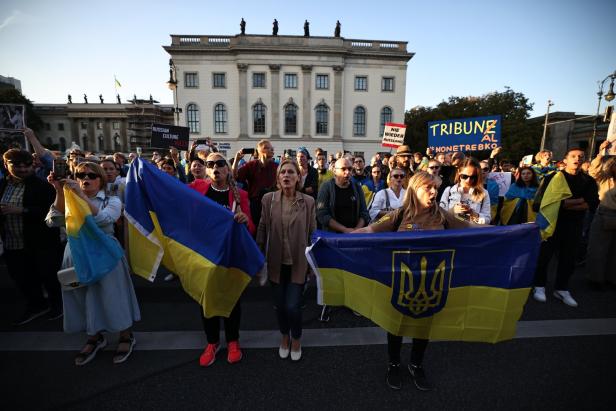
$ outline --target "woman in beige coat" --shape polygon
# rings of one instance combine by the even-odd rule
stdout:
[[[276,179],[278,191],[266,194],[262,200],[262,213],[257,232],[257,243],[266,256],[269,281],[273,288],[276,312],[282,338],[279,348],[279,356],[284,359],[290,355],[293,362],[301,359],[301,344],[302,324],[301,297],[309,268],[305,255],[305,248],[309,245],[312,232],[316,229],[315,208],[314,200],[311,196],[303,194],[299,191],[300,173],[299,167],[294,160],[286,159],[278,166]]]

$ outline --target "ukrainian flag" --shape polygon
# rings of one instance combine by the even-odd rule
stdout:
[[[532,209],[533,200],[536,194],[537,188],[533,187],[520,187],[516,184],[512,184],[505,196],[501,213],[501,224],[507,225],[512,216],[516,212],[522,207],[526,207],[527,222],[534,222],[536,219],[536,214]]]
[[[317,276],[319,304],[343,305],[361,314],[394,335],[430,339],[489,342],[493,343],[513,338],[532,283],[540,242],[539,229],[535,224],[459,230],[440,230],[371,234],[338,234],[318,232],[313,236],[317,241],[305,252]]]
[[[88,285],[96,282],[114,269],[124,254],[123,250],[117,241],[103,232],[97,225],[87,203],[65,185],[64,189],[65,205],[65,219],[68,241],[74,266],[80,283]]]
[[[129,170],[125,193],[125,215],[128,221],[129,259],[132,270],[137,274],[153,282],[161,263],[180,278],[184,290],[202,306],[205,317],[220,316],[228,317],[244,289],[253,277],[263,266],[264,258],[244,225],[236,223],[231,212],[157,169],[152,165],[140,158],[132,163]]]
[[[557,172],[549,183],[544,193],[541,203],[539,212],[536,217],[536,221],[541,230],[541,236],[544,241],[551,237],[554,233],[556,226],[561,203],[561,201],[572,197],[572,194],[568,185],[565,177],[562,172]]]

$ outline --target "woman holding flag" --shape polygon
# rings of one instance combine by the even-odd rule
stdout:
[[[56,227],[65,226],[67,231],[68,243],[65,250],[62,268],[67,269],[74,267],[78,287],[71,289],[71,285],[63,287],[64,323],[65,332],[72,333],[85,331],[88,337],[85,345],[75,358],[75,365],[82,366],[94,359],[98,351],[104,348],[107,342],[102,332],[119,332],[120,336],[117,350],[113,358],[114,364],[123,363],[130,355],[135,345],[135,339],[131,331],[133,322],[140,320],[140,311],[123,250],[113,236],[115,221],[121,216],[122,204],[118,197],[106,194],[104,190],[106,178],[104,171],[98,164],[90,162],[77,164],[74,173],[76,180],[68,179],[56,180],[52,171],[47,180],[56,189],[56,197],[46,218],[47,225]]]
[[[535,222],[536,214],[532,209],[532,204],[536,194],[538,186],[537,177],[533,168],[526,166],[519,169],[518,177],[515,182],[510,187],[504,198],[503,207],[501,211],[501,221],[502,225],[507,225],[520,224],[528,222]]]
[[[369,226],[354,231],[353,233],[371,233],[403,231],[455,229],[471,227],[475,225],[440,207],[437,198],[438,189],[441,183],[440,177],[421,171],[414,174],[409,180],[402,207],[387,214]],[[422,363],[429,340],[422,338],[413,338],[410,362],[408,368],[415,385],[419,390],[427,391],[432,389],[432,385],[427,378]],[[386,381],[391,388],[398,390],[402,385],[402,377],[400,373],[401,352],[403,337],[387,333],[389,360]]]

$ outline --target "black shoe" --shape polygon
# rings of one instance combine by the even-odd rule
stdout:
[[[395,390],[400,390],[402,386],[402,379],[400,373],[400,364],[389,363],[387,373],[386,382],[389,387]]]
[[[422,366],[417,366],[409,364],[408,368],[415,385],[418,390],[425,391],[429,391],[433,389],[433,385],[429,382],[425,374],[425,372]]]
[[[15,326],[20,326],[28,323],[46,314],[51,310],[48,306],[44,308],[27,308],[23,315],[17,320],[14,323]]]

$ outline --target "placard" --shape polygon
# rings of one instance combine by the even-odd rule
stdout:
[[[382,140],[382,146],[387,147],[396,148],[404,144],[404,140],[406,131],[406,125],[402,124],[392,123],[386,123],[384,129]]]
[[[488,178],[496,182],[499,188],[499,197],[503,197],[508,191],[510,187],[511,183],[511,172],[491,172],[488,174]]]
[[[25,105],[14,104],[0,103],[0,130],[5,131],[19,131],[24,130],[25,126]]]
[[[187,127],[176,126],[164,124],[152,123],[152,135],[150,147],[153,148],[166,149],[173,146],[179,150],[188,150],[189,136],[189,128]]]
[[[611,155],[616,155],[616,111],[612,112],[610,123],[608,128],[607,137],[607,141],[610,141],[611,143],[610,147],[608,149],[608,154]]]
[[[492,150],[501,146],[501,115],[491,116],[449,120],[428,122],[428,146],[434,153],[447,152],[458,152],[481,151]]]

